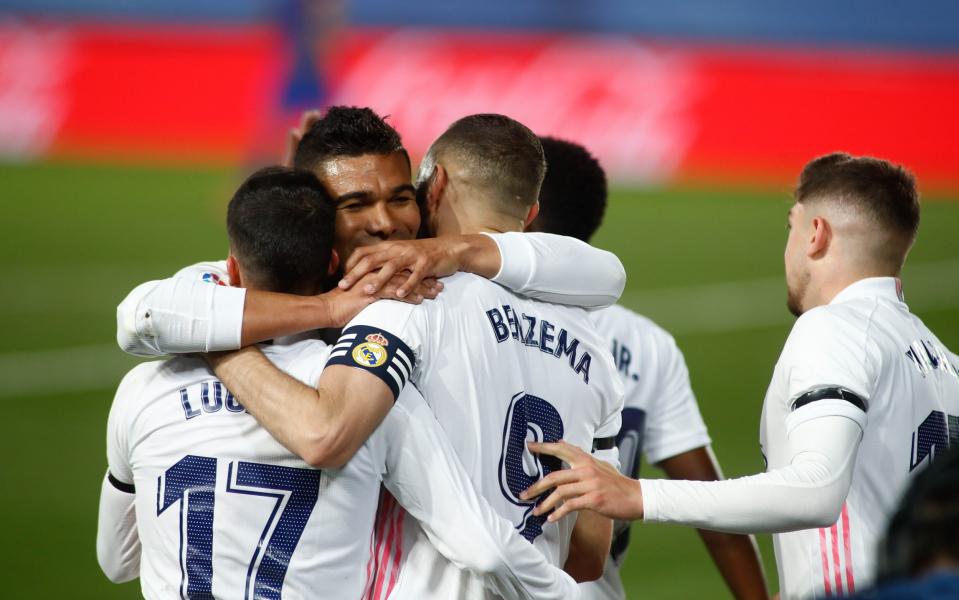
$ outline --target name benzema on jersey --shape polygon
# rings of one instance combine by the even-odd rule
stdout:
[[[576,374],[580,375],[585,383],[589,385],[589,371],[592,358],[587,350],[579,354],[579,340],[571,335],[563,328],[558,328],[548,321],[521,312],[518,317],[510,305],[505,304],[485,311],[497,342],[502,343],[511,338],[528,347],[534,347],[556,358],[567,356],[569,366]]]

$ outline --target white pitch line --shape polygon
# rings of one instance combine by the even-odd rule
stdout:
[[[117,386],[123,374],[139,362],[136,358],[125,354],[114,344],[102,344],[48,350],[0,354],[0,398],[24,397],[38,395],[95,391],[103,390],[106,397],[112,397],[111,389]]]
[[[771,326],[789,325],[794,318],[785,310],[785,284],[781,276],[742,281],[646,291],[626,291],[621,303],[654,319],[675,335],[715,334]],[[113,344],[102,344],[38,351],[0,354],[0,399],[76,392],[103,391],[105,396],[111,395],[123,374],[139,361],[135,358],[124,354]],[[912,310],[920,314],[925,311],[959,307],[959,259],[909,265],[904,278],[906,299]]]
[[[714,334],[790,324],[795,320],[785,307],[786,293],[784,277],[765,278],[658,290],[626,291],[621,299],[622,304],[653,319],[675,335]],[[912,311],[920,315],[925,311],[959,307],[959,259],[907,265],[903,278],[905,298]]]

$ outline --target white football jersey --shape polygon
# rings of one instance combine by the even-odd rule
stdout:
[[[621,473],[636,479],[639,475],[641,458],[644,453],[649,463],[654,464],[687,451],[707,446],[711,441],[691,387],[688,371],[683,355],[670,334],[649,319],[621,306],[616,305],[589,313],[598,334],[611,345],[613,360],[624,385],[624,405],[621,430],[617,436]],[[600,580],[580,585],[584,599],[624,599],[625,595],[619,572],[629,544],[630,523],[616,522],[609,561]]]
[[[769,470],[786,466],[786,417],[795,409],[824,397],[844,399],[866,410],[864,432],[846,501],[837,522],[829,527],[773,535],[783,599],[844,595],[869,586],[875,576],[877,544],[912,475],[942,450],[959,441],[959,377],[955,358],[920,320],[910,313],[902,298],[899,279],[886,277],[860,280],[839,293],[830,304],[810,310],[797,320],[776,366],[765,399],[761,423],[760,440]]]
[[[473,275],[457,274],[444,279],[445,291],[435,300],[415,306],[393,301],[379,301],[368,307],[347,325],[328,363],[369,369],[396,392],[409,380],[413,382],[430,405],[480,494],[554,565],[563,566],[574,521],[572,517],[553,524],[531,514],[533,503],[520,500],[518,495],[540,477],[559,467],[558,461],[533,457],[526,448],[526,440],[552,441],[563,439],[589,451],[597,438],[611,444],[619,430],[623,387],[615,372],[606,341],[595,335],[585,310],[534,301],[515,294],[498,285]],[[407,597],[430,598],[483,597],[475,579],[440,556],[412,526],[408,528],[403,547],[403,562],[395,589]]]
[[[485,581],[511,597],[563,597],[573,584],[566,575],[553,568],[477,495],[428,406],[413,387],[403,391],[393,409],[347,465],[337,470],[314,470],[275,441],[230,394],[200,359],[184,357],[142,364],[129,373],[118,390],[108,423],[108,459],[112,481],[116,487],[135,486],[136,519],[142,546],[140,583],[146,598],[194,597],[255,598],[361,598],[376,585],[372,558],[374,518],[382,482],[434,536],[433,541],[462,564],[488,570],[498,579]],[[264,347],[264,353],[279,367],[306,384],[314,384],[331,350],[318,340],[305,341]]]

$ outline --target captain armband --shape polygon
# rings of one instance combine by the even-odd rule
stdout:
[[[326,366],[341,365],[362,369],[376,376],[386,384],[392,392],[395,400],[410,378],[415,364],[414,354],[406,344],[399,338],[385,330],[361,325],[357,325],[344,330],[332,351]]]

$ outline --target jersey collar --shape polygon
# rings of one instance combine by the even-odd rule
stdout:
[[[857,298],[870,298],[879,297],[902,303],[904,303],[901,280],[896,277],[873,277],[860,280],[848,286],[833,298],[830,304],[835,304],[848,301]]]

